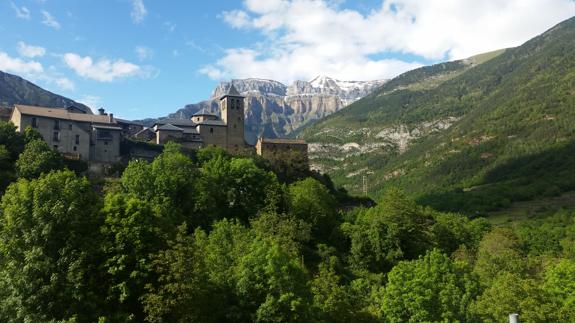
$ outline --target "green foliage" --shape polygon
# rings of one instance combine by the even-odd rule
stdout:
[[[480,276],[482,283],[491,285],[496,276],[503,272],[522,274],[526,272],[527,268],[527,262],[524,256],[521,242],[512,230],[505,228],[497,228],[484,236],[479,245],[474,271]]]
[[[16,132],[16,128],[12,123],[8,122],[0,121],[0,195],[8,185],[8,184],[16,179],[15,161],[18,159],[19,154],[23,151],[25,143],[24,137],[20,133]]]
[[[559,316],[560,320],[565,322],[575,320],[575,261],[568,259],[563,259],[558,263],[548,268],[545,273],[545,277],[543,287],[544,291],[549,295],[552,300],[558,304],[560,309]]]
[[[290,184],[288,190],[288,212],[297,218],[310,224],[312,228],[312,236],[321,241],[327,241],[335,228],[340,224],[335,209],[337,203],[326,187],[316,180],[311,178],[306,179]]]
[[[359,211],[354,223],[344,223],[343,230],[351,241],[350,260],[352,267],[358,270],[368,270],[374,272],[387,272],[399,261],[403,259],[415,259],[433,245],[429,229],[434,220],[425,210],[418,206],[399,191],[390,190],[380,205],[370,209]]]
[[[97,270],[99,237],[97,228],[103,223],[98,215],[99,201],[86,179],[79,179],[70,171],[50,173],[32,181],[21,179],[9,187],[1,201],[2,216],[0,220],[0,247],[2,266],[0,266],[0,283],[2,287],[3,300],[0,304],[2,321],[57,321],[75,318],[84,321],[94,321],[98,313],[100,300],[97,294],[100,274]]]
[[[250,251],[241,259],[238,269],[237,291],[240,301],[240,306],[244,313],[252,313],[246,320],[261,322],[308,322],[312,319],[311,302],[311,295],[307,286],[307,274],[296,259],[292,259],[275,243],[271,243],[265,240],[255,239],[250,246]]]
[[[201,248],[196,245],[196,239],[202,239],[203,232],[197,230],[196,237],[187,235],[187,226],[183,225],[178,228],[177,236],[168,243],[168,248],[153,256],[152,266],[158,275],[157,286],[147,284],[147,292],[143,297],[147,321],[152,322],[217,322],[218,315],[212,311],[218,306],[218,300],[212,297],[213,287],[211,287],[208,278],[204,255]]]
[[[16,168],[18,177],[30,179],[38,177],[43,173],[47,173],[51,171],[64,169],[64,164],[61,155],[56,151],[50,148],[46,142],[41,139],[34,139],[26,144],[24,150],[20,155],[16,163]]]
[[[477,299],[470,309],[481,321],[502,322],[512,313],[518,313],[522,322],[555,322],[562,321],[557,317],[556,308],[553,303],[549,300],[548,296],[533,279],[526,279],[517,274],[508,272],[501,272],[495,279],[491,287],[485,290]]]
[[[416,260],[400,262],[388,275],[388,282],[383,293],[381,306],[386,318],[391,322],[433,322],[474,321],[473,317],[466,310],[479,291],[476,279],[471,275],[470,270],[460,263],[454,263],[437,249],[429,252],[423,257]]]
[[[196,208],[205,216],[212,220],[235,217],[247,223],[249,219],[255,216],[259,210],[265,206],[269,196],[276,194],[280,187],[274,174],[263,170],[257,167],[252,160],[244,158],[228,158],[218,155],[214,158],[204,163],[201,168],[201,176],[197,182],[198,192]]]

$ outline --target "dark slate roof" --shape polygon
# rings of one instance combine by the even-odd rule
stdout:
[[[122,128],[120,127],[108,125],[97,124],[93,124],[92,127],[95,128],[99,129],[114,130],[122,130]]]
[[[184,129],[180,128],[177,127],[171,124],[166,124],[157,128],[157,130],[172,131],[184,131]]]
[[[216,116],[216,115],[210,112],[204,108],[202,109],[197,112],[192,115],[194,116]]]
[[[219,126],[226,126],[226,124],[221,120],[205,120],[203,121],[198,123],[198,125],[202,125]]]
[[[161,119],[155,122],[154,125],[163,125],[170,124],[175,126],[188,127],[195,127],[196,124],[191,120],[189,119],[165,118],[167,119]]]
[[[233,83],[230,82],[230,86],[228,88],[226,92],[220,99],[222,99],[228,96],[239,97],[243,98],[243,97],[237,90],[233,84]]]

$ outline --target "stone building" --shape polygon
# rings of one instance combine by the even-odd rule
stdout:
[[[156,122],[151,128],[156,134],[155,139],[155,144],[163,144],[169,141],[173,141],[181,143],[183,147],[194,148],[199,148],[209,146],[219,146],[227,150],[232,153],[243,153],[251,148],[246,144],[244,134],[244,97],[242,97],[232,84],[227,92],[220,98],[220,107],[221,117],[204,110],[197,112],[189,119],[162,119]],[[139,135],[146,136],[145,132]]]
[[[308,146],[306,140],[294,139],[269,139],[260,137],[257,142],[255,147],[256,149],[256,153],[266,159],[272,161],[282,161],[288,163],[306,167],[309,165],[308,152]]]
[[[19,105],[15,105],[11,115],[10,121],[17,127],[17,131],[22,132],[28,127],[32,127],[38,131],[49,145],[60,152],[67,158],[93,162],[112,163],[120,160],[120,143],[122,136],[122,128],[114,118],[113,114],[107,114],[93,115],[72,107],[64,109]]]

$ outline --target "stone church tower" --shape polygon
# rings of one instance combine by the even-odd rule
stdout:
[[[221,119],[227,126],[227,150],[231,152],[237,152],[242,150],[245,148],[244,129],[244,98],[231,83],[228,91],[220,99]]]

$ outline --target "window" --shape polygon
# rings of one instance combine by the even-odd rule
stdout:
[[[213,136],[214,130],[213,128],[212,128],[210,128],[210,134],[212,134]]]
[[[57,142],[60,141],[60,132],[58,131],[54,131],[53,134],[53,141]]]
[[[60,120],[54,120],[54,130],[60,130]]]
[[[73,127],[72,123],[70,123],[69,126],[69,130],[71,131]]]
[[[77,147],[75,145],[73,148],[73,151],[77,151]]]
[[[76,135],[75,138],[75,144],[78,145],[80,144],[80,135]]]
[[[38,126],[37,118],[33,117],[31,123],[31,124],[33,128],[37,128]]]
[[[235,107],[235,100],[232,99],[231,102],[231,109],[234,109]]]
[[[233,124],[233,128],[236,129],[237,127],[237,125],[235,124]]]
[[[53,149],[56,150],[58,150],[58,145],[53,145]]]
[[[240,117],[238,117],[238,121],[241,121],[243,119]]]

